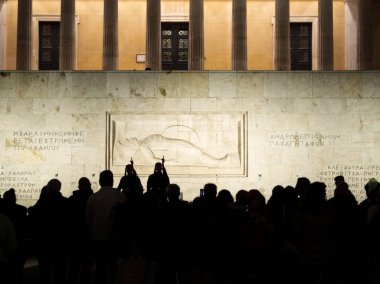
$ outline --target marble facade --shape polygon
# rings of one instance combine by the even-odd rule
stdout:
[[[359,201],[364,198],[363,187],[370,177],[380,179],[380,72],[170,72],[117,72],[2,72],[0,76],[0,140],[0,194],[11,187],[15,187],[20,204],[30,205],[34,203],[43,185],[51,178],[59,178],[63,183],[62,193],[67,197],[76,189],[78,179],[86,175],[93,183],[93,189],[98,189],[98,172],[110,167],[115,173],[116,186],[123,171],[123,158],[127,164],[130,158],[129,154],[113,156],[113,143],[119,134],[125,133],[127,138],[135,137],[141,140],[150,135],[159,134],[163,137],[182,140],[181,134],[186,133],[187,145],[176,144],[176,158],[169,161],[168,149],[158,149],[154,157],[158,160],[162,154],[168,157],[167,168],[171,182],[180,184],[185,200],[192,200],[207,181],[216,183],[219,189],[228,188],[234,194],[240,189],[259,188],[268,198],[274,185],[295,185],[297,177],[306,176],[313,181],[322,181],[327,184],[328,194],[332,195],[334,175],[343,174]],[[154,160],[142,160],[137,156],[133,158],[144,185],[148,174],[153,171]],[[200,150],[216,159],[218,163],[193,160],[181,163],[181,155],[187,154],[187,160]],[[240,154],[239,163],[234,165],[231,175],[229,163],[219,163],[226,153]],[[160,127],[166,128],[175,125],[183,125],[173,133],[173,127],[165,132]],[[171,118],[182,123],[172,123]],[[137,121],[143,122],[136,129]],[[116,131],[127,127],[128,131]],[[188,150],[189,142],[193,148]]]

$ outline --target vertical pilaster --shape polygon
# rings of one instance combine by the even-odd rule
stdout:
[[[233,24],[232,37],[233,35],[232,44],[232,65],[233,70],[247,70],[247,9],[246,0],[233,0],[232,5],[233,5],[232,9],[233,15]]]
[[[4,0],[0,0],[0,70],[5,70],[6,68],[6,55],[5,53],[6,49],[6,25],[7,19],[6,21],[7,9],[7,2]]]
[[[61,8],[60,41],[60,70],[72,70],[76,69],[75,62],[76,55],[75,42],[75,0],[61,0]]]
[[[290,61],[290,30],[289,7],[289,0],[276,0],[275,3],[275,70],[291,70]]]
[[[190,19],[189,28],[190,32],[189,43],[189,70],[203,70],[204,66],[204,5],[203,0],[190,0]]]
[[[371,0],[360,0],[359,3],[358,40],[358,70],[372,70],[373,66],[372,61],[372,46],[373,42],[372,37],[372,7]]]
[[[357,70],[358,68],[358,20],[359,0],[346,0],[344,6],[345,4],[345,64],[345,70]]]
[[[104,14],[103,49],[103,70],[118,70],[118,0],[104,0]]]
[[[334,69],[333,40],[333,0],[318,0],[318,13],[319,35],[319,70],[330,71]]]
[[[17,42],[16,65],[16,70],[31,70],[31,34],[32,12],[32,0],[18,0],[17,31]]]
[[[155,70],[161,70],[161,0],[147,0],[147,23],[146,54],[146,69]]]

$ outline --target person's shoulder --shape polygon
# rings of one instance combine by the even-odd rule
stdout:
[[[126,194],[116,189],[115,190],[115,191],[117,195],[120,200],[125,201],[126,199]]]
[[[189,206],[192,204],[190,202],[186,200],[181,200],[180,198],[179,203],[180,204],[183,206]]]
[[[61,199],[62,203],[67,207],[68,206],[70,206],[69,202],[70,204],[70,199],[68,197],[62,196]]]
[[[87,202],[88,203],[94,202],[92,201],[95,200],[97,198],[98,194],[99,191],[97,191],[95,192],[88,197]]]
[[[28,209],[24,206],[19,204],[16,204],[16,207],[19,212],[27,214]]]
[[[0,214],[0,226],[3,227],[13,227],[13,225],[10,219],[5,215],[1,213]]]

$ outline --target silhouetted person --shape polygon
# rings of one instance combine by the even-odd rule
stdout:
[[[175,278],[175,273],[181,273],[184,268],[184,263],[186,257],[185,250],[181,248],[187,237],[186,231],[189,224],[191,213],[191,209],[190,204],[186,201],[180,200],[180,187],[176,184],[169,184],[166,189],[168,200],[164,207],[164,224],[165,228],[163,233],[165,237],[164,238],[166,250],[163,260],[161,263],[161,267],[160,271],[164,279],[167,279],[166,283],[176,283]]]
[[[158,162],[155,164],[154,173],[150,175],[149,176],[147,182],[147,191],[151,191],[155,193],[161,201],[165,201],[166,199],[166,188],[169,184],[170,182],[166,169],[164,165],[164,159],[162,159],[162,163]]]
[[[164,238],[165,234],[164,233],[164,207],[166,202],[158,197],[156,193],[152,191],[148,191],[143,194],[142,203],[143,210],[142,215],[142,240],[143,254],[147,262],[148,269],[147,272],[147,279],[148,283],[166,283],[161,281],[162,278],[160,274],[160,265],[162,262],[163,257],[165,257],[166,250]]]
[[[4,193],[3,204],[3,212],[11,221],[13,225],[16,235],[18,245],[17,256],[15,260],[15,283],[22,283],[22,274],[24,265],[27,259],[29,247],[28,240],[29,236],[28,234],[27,213],[27,209],[23,206],[16,203],[16,195],[15,190],[12,188]]]
[[[232,195],[230,191],[226,189],[223,189],[219,191],[217,195],[217,199],[218,199],[220,203],[226,205],[226,206],[229,205],[233,204],[234,200]]]
[[[216,272],[219,251],[221,251],[218,245],[218,225],[219,209],[218,202],[216,198],[217,194],[217,188],[216,184],[210,183],[204,184],[204,196],[195,198],[192,203],[193,210],[193,214],[188,227],[188,240],[189,245],[186,269],[183,277],[190,280],[190,283],[214,283],[216,276]]]
[[[40,283],[52,283],[56,284],[61,283],[65,283],[65,278],[67,255],[67,244],[69,227],[68,224],[69,220],[68,216],[69,212],[68,199],[62,196],[61,191],[61,182],[57,179],[51,179],[46,186],[46,197],[40,200],[40,204],[33,209],[33,222],[32,226],[36,226],[32,229],[38,231],[33,236],[35,239],[34,243],[37,245],[37,258],[39,262],[40,278]]]
[[[375,284],[380,283],[380,273],[379,269],[380,263],[380,241],[379,243],[380,237],[380,191],[377,191],[376,201],[374,205],[370,206],[367,213],[368,235],[369,248],[368,261],[368,266],[367,270],[368,274],[368,283]]]
[[[328,204],[326,197],[326,185],[321,182],[312,182],[304,197],[304,203],[302,207],[299,207],[295,223],[295,244],[301,256],[301,264],[300,269],[301,283],[336,283],[336,272],[333,264],[336,262],[335,255],[336,225],[336,218],[334,218],[334,213]]]
[[[89,197],[86,207],[86,225],[89,232],[92,245],[92,250],[94,254],[96,266],[96,283],[106,283],[108,277],[112,284],[115,280],[116,266],[115,248],[110,235],[110,227],[113,223],[110,223],[111,213],[115,207],[126,201],[126,196],[122,193],[113,187],[114,181],[113,173],[109,170],[105,170],[100,173],[99,179],[100,189]]]
[[[243,189],[242,189],[238,191],[235,196],[235,201],[232,206],[232,207],[234,210],[243,211],[243,212],[247,211],[248,197],[248,191]]]
[[[80,283],[82,284],[89,283],[91,258],[90,257],[91,253],[88,232],[85,223],[85,213],[87,200],[93,193],[90,180],[86,177],[81,177],[78,182],[78,190],[75,190],[69,198],[70,210],[70,236],[69,243],[70,241],[69,253],[70,251],[69,259],[68,282],[71,283]]]
[[[298,207],[298,197],[294,187],[289,185],[284,188],[284,215],[283,219],[284,221],[284,236],[285,240],[293,244],[294,240],[294,222],[296,215]]]
[[[123,192],[130,190],[143,192],[143,187],[139,177],[133,165],[133,161],[131,161],[131,164],[126,165],[125,169],[125,173],[123,177],[121,178],[117,189]]]
[[[28,220],[30,239],[30,252],[31,256],[37,256],[41,253],[39,251],[41,247],[40,242],[42,231],[39,227],[41,225],[39,221],[40,211],[41,206],[43,205],[46,199],[47,193],[47,187],[46,185],[41,189],[39,197],[35,204],[31,206],[27,209],[28,215]]]
[[[336,262],[334,265],[335,269],[339,272],[341,283],[359,283],[360,281],[358,270],[361,264],[359,253],[360,238],[359,207],[355,197],[350,190],[348,184],[342,180],[338,182],[334,192],[334,196],[327,201],[335,214],[336,219],[335,230],[337,234],[335,242],[336,244]]]
[[[362,244],[361,250],[362,254],[360,257],[363,265],[362,270],[363,271],[362,275],[364,279],[367,283],[371,283],[373,274],[373,268],[369,261],[373,262],[372,256],[375,249],[373,239],[374,234],[373,233],[375,228],[372,223],[371,219],[377,204],[377,197],[380,190],[380,184],[375,178],[371,178],[365,185],[364,187],[366,194],[366,199],[359,203],[359,214],[362,234],[360,243]],[[370,214],[370,207],[371,209],[372,212]]]
[[[279,260],[279,252],[282,245],[274,229],[274,225],[268,220],[266,200],[263,194],[258,189],[251,189],[248,193],[248,209],[247,216],[243,224],[242,235],[242,244],[240,244],[241,258],[245,260],[245,272],[247,277],[250,282],[261,283],[274,283],[273,281],[277,275],[275,272],[278,266]],[[241,247],[243,243],[245,247]]]
[[[375,178],[371,178],[365,185],[364,187],[366,194],[366,199],[359,203],[359,208],[363,224],[364,223],[366,223],[367,214],[369,207],[376,204],[376,202],[377,194],[380,189],[380,184]]]
[[[300,207],[304,206],[305,201],[305,197],[310,186],[310,181],[308,178],[304,177],[299,177],[297,180],[295,187],[295,192],[297,193],[298,199],[298,203],[297,201],[298,207]]]
[[[14,265],[17,252],[17,243],[15,231],[12,223],[8,217],[0,213],[0,278],[2,284],[11,284],[15,283],[14,272]]]
[[[134,283],[145,283],[146,277],[146,257],[144,253],[143,243],[144,231],[144,208],[142,202],[143,194],[142,190],[137,189],[129,189],[123,193],[126,193],[127,201],[119,205],[115,209],[115,215],[113,241],[117,247],[117,255],[119,259],[117,267],[116,283],[128,283],[131,281]],[[134,268],[130,269],[132,265]]]
[[[285,194],[285,190],[283,186],[279,185],[276,185],[272,190],[272,194],[268,200],[267,205],[267,209],[269,221],[273,224],[278,231],[279,232],[283,233],[284,231],[284,212]]]
[[[344,176],[340,175],[339,175],[335,177],[334,180],[336,187],[340,182],[344,182],[345,181]]]

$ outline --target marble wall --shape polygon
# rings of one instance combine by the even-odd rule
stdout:
[[[42,187],[50,178],[59,178],[63,184],[62,193],[68,197],[76,188],[79,177],[86,176],[93,182],[93,188],[97,190],[99,172],[110,167],[115,173],[115,184],[123,173],[123,158],[128,164],[130,152],[117,148],[118,157],[114,156],[115,141],[134,138],[140,141],[152,135],[159,135],[165,138],[161,148],[155,144],[154,153],[150,160],[143,160],[143,156],[135,154],[134,161],[145,186],[148,174],[153,171],[154,161],[162,159],[161,154],[170,155],[167,149],[176,138],[175,158],[166,163],[171,182],[180,184],[185,199],[192,200],[207,181],[216,183],[219,189],[226,188],[235,193],[240,189],[259,188],[268,198],[274,185],[295,185],[297,177],[306,176],[313,181],[325,181],[331,196],[334,176],[343,174],[359,201],[364,198],[363,186],[371,177],[380,178],[380,72],[156,72],[1,72],[0,77],[0,194],[11,187],[15,187],[20,203],[29,205],[34,203]],[[238,162],[225,162],[223,153],[232,153],[238,155]],[[198,153],[207,154],[204,160],[188,160]],[[207,163],[208,154],[219,162]]]

